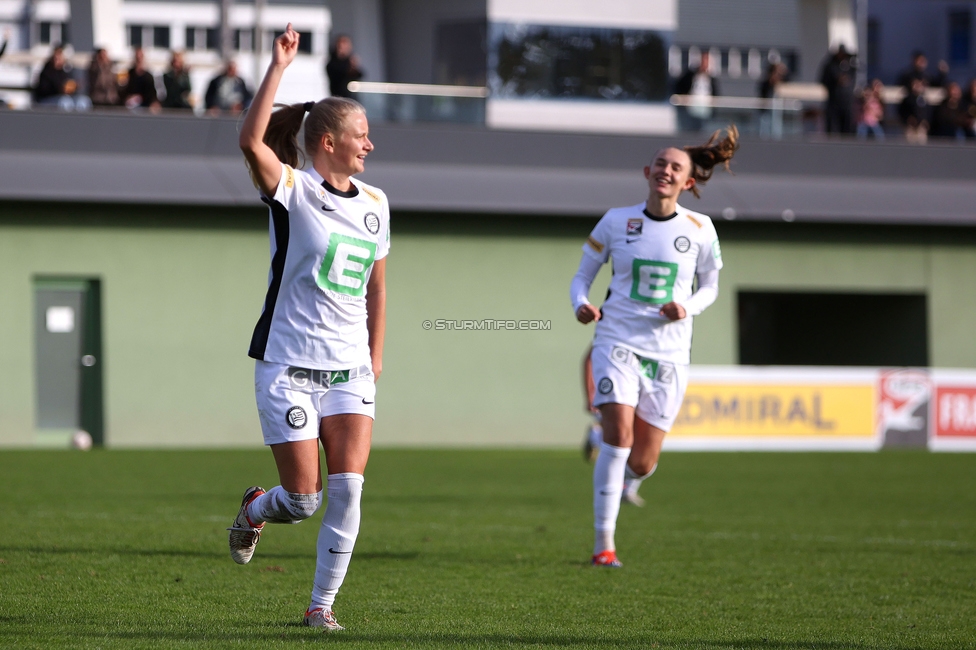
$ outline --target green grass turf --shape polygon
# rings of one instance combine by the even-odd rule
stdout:
[[[297,526],[269,526],[250,566],[236,566],[227,555],[226,532],[245,486],[277,482],[269,451],[121,451],[69,452],[9,451],[0,453],[3,524],[0,535],[0,646],[22,648],[286,647],[325,643],[339,647],[776,648],[976,648],[976,455],[938,455],[911,452],[870,454],[665,454],[659,472],[642,487],[648,507],[622,509],[617,539],[623,570],[587,567],[591,541],[590,470],[574,452],[375,450],[367,471],[361,536],[335,611],[348,631],[327,636],[299,625],[310,587],[319,517]]]

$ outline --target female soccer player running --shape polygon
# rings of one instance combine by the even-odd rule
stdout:
[[[723,139],[717,131],[703,146],[661,149],[644,172],[650,191],[646,203],[608,210],[585,242],[580,266],[571,284],[571,296],[577,320],[584,324],[597,320],[591,360],[596,390],[593,403],[601,412],[603,439],[593,472],[595,539],[592,564],[602,566],[622,566],[616,555],[614,536],[625,480],[633,493],[656,469],[662,443],[680,409],[687,383],[692,335],[692,318],[716,300],[722,259],[716,232],[709,217],[683,208],[676,202],[684,190],[699,196],[698,187],[708,181],[716,164],[728,164],[738,147],[738,131],[731,126]],[[608,296],[601,310],[588,302],[588,291],[602,264],[612,259],[613,273]]]
[[[342,630],[331,609],[347,570],[360,525],[360,502],[374,419],[375,380],[381,373],[385,323],[385,258],[389,249],[389,207],[384,193],[351,178],[364,170],[364,158],[374,148],[368,138],[368,123],[362,106],[348,99],[334,98],[283,107],[273,112],[273,99],[283,72],[296,55],[300,36],[290,26],[274,41],[273,58],[241,129],[239,142],[254,180],[270,209],[271,261],[268,290],[262,314],[254,331],[248,355],[256,359],[255,382],[258,408],[265,444],[271,446],[281,484],[266,492],[260,487],[248,488],[229,534],[230,555],[241,565],[249,562],[265,523],[297,523],[312,516],[323,501],[318,441],[324,446],[328,475],[328,502],[318,539],[315,578],[304,624],[329,630]],[[304,118],[304,153],[295,140]],[[296,168],[306,155],[312,163],[308,172]]]

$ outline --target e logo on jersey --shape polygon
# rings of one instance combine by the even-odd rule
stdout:
[[[613,388],[613,381],[606,376],[599,381],[598,386],[598,390],[602,395],[606,395],[612,392]]]
[[[642,233],[643,219],[628,219],[626,230],[627,237],[631,237],[640,236]]]
[[[687,237],[683,236],[678,236],[674,241],[674,246],[676,250],[680,253],[687,253],[691,246],[691,242]]]
[[[289,427],[296,430],[304,428],[307,422],[307,417],[303,408],[298,406],[294,406],[287,411],[286,416],[286,421]]]
[[[367,230],[372,234],[377,234],[379,230],[380,226],[380,222],[379,217],[374,213],[370,212],[365,215],[364,219],[364,223]]]
[[[366,275],[374,260],[376,251],[376,243],[332,232],[326,254],[319,269],[316,281],[321,288],[356,297],[363,296],[366,286]]]

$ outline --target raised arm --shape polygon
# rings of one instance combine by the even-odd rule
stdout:
[[[239,145],[247,161],[252,175],[260,190],[268,197],[274,197],[281,175],[281,164],[273,150],[264,143],[263,139],[273,109],[274,99],[281,78],[285,69],[294,59],[298,49],[299,35],[289,22],[285,33],[274,40],[272,60],[247,113],[239,135]]]

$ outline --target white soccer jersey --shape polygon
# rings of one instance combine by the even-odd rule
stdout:
[[[313,168],[306,172],[283,165],[279,185],[272,199],[262,199],[270,205],[271,262],[268,290],[262,314],[255,328],[248,356],[265,361],[322,370],[346,370],[370,363],[367,328],[366,289],[374,261],[385,257],[389,250],[389,205],[384,193],[353,178],[351,190],[343,192],[329,186]]]
[[[609,210],[595,227],[583,248],[584,253],[604,263],[612,259],[612,278],[608,297],[602,307],[602,318],[596,324],[594,345],[623,345],[642,357],[685,364],[690,363],[692,316],[673,322],[658,313],[662,305],[673,301],[680,304],[692,295],[696,274],[720,270],[723,264],[716,231],[709,217],[677,206],[675,216],[660,221],[646,213],[644,203],[633,206]]]

